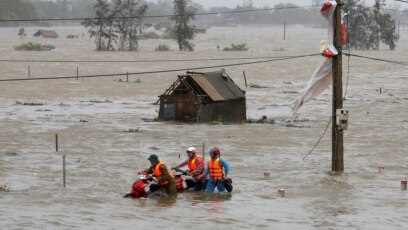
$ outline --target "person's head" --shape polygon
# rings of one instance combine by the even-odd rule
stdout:
[[[187,154],[190,159],[191,159],[195,156],[197,152],[196,148],[192,147],[189,147],[186,151]]]
[[[209,153],[212,159],[214,159],[218,157],[220,157],[220,150],[216,147],[215,146],[209,150]]]
[[[148,159],[150,162],[152,166],[156,166],[159,162],[159,159],[157,155],[155,154],[151,154]]]

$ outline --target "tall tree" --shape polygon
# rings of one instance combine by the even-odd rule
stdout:
[[[112,28],[113,21],[109,5],[105,0],[97,0],[94,6],[95,12],[95,19],[87,19],[81,23],[89,30],[90,37],[95,37],[95,42],[97,46],[97,51],[107,50],[111,50],[113,46],[112,45],[112,41],[114,40],[115,36],[114,32]]]
[[[367,50],[371,49],[378,50],[381,42],[389,46],[391,50],[395,49],[395,45],[398,39],[396,32],[395,20],[393,20],[390,14],[381,12],[381,8],[384,4],[384,0],[376,0],[376,1],[373,7],[367,7],[359,0],[345,0],[344,10],[347,14],[345,20],[347,31],[347,40],[348,44],[351,48]]]
[[[174,34],[176,35],[175,39],[178,43],[180,51],[193,51],[193,44],[188,41],[194,38],[194,28],[189,25],[189,21],[195,19],[194,14],[196,13],[196,9],[192,5],[190,0],[174,0],[174,15],[171,19],[175,22]]]
[[[122,50],[126,50],[132,51],[136,51],[138,48],[138,33],[142,33],[143,29],[144,21],[144,17],[147,11],[148,7],[145,3],[139,6],[139,2],[135,0],[117,0],[115,6],[116,15],[119,19],[115,21],[115,30],[119,35],[119,49]]]

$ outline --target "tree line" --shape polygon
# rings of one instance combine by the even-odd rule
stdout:
[[[145,16],[148,9],[148,5],[136,0],[116,0],[113,4],[109,4],[106,0],[97,0],[94,6],[95,13],[95,17],[81,22],[88,30],[90,37],[94,38],[98,51],[110,51],[115,50],[115,45],[117,45],[117,50],[124,51],[136,51],[138,48],[138,36],[142,36],[146,27],[145,20]],[[191,4],[191,0],[174,0],[173,3],[174,16],[170,19],[175,22],[171,38],[177,41],[179,46],[180,51],[193,51],[193,45],[190,41],[194,36],[194,28],[189,24],[190,20],[194,20],[195,9]]]
[[[169,31],[169,37],[177,41],[181,50],[193,50],[193,45],[190,41],[194,36],[191,21],[195,19],[195,25],[215,26],[222,26],[260,24],[298,24],[325,27],[325,22],[316,13],[323,0],[311,0],[311,5],[318,6],[315,8],[302,8],[280,9],[297,6],[289,3],[281,3],[274,6],[275,10],[269,10],[253,13],[249,12],[245,13],[199,16],[196,20],[193,12],[205,12],[234,11],[257,8],[251,5],[242,6],[238,5],[234,8],[218,7],[205,10],[201,5],[195,4],[188,0],[184,1],[174,0],[159,0],[152,2],[141,0],[115,0],[109,3],[105,0],[36,1],[23,0],[0,0],[0,19],[59,18],[89,17],[94,18],[81,23],[87,27],[91,36],[95,38],[98,50],[137,50],[138,46],[137,37],[143,33],[144,25],[167,21],[173,26]],[[376,0],[374,6],[367,6],[363,0],[344,0],[343,10],[346,14],[344,18],[348,35],[348,46],[354,49],[379,49],[381,42],[391,49],[395,49],[398,38],[396,17],[401,21],[403,25],[408,22],[408,14],[396,11],[386,11],[385,0]],[[161,18],[149,18],[145,20],[141,17],[127,20],[98,20],[99,16],[114,17],[129,16],[182,14],[186,13],[183,17]],[[1,23],[0,26],[12,26],[31,25],[27,23],[13,23]],[[62,22],[65,25],[74,24],[78,25],[76,21]],[[47,25],[43,22],[35,22],[34,25]],[[56,24],[61,22],[52,22]]]

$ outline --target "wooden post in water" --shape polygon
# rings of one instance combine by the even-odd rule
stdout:
[[[55,137],[56,148],[56,152],[58,152],[58,134],[56,134]]]
[[[77,80],[79,80],[79,67],[77,66],[76,72],[77,76]]]
[[[205,167],[205,142],[203,142],[202,147],[202,158],[203,156],[204,165]]]
[[[65,189],[66,185],[66,177],[65,162],[65,155],[63,155],[63,186]],[[56,152],[58,152],[58,134],[55,135],[55,140]]]
[[[341,32],[341,11],[342,5],[341,0],[336,0],[337,4],[334,15],[334,20],[333,24],[334,28],[334,45],[338,51],[338,56],[333,56],[332,65],[333,87],[333,94],[332,117],[332,171],[339,172],[343,172],[344,170],[343,156],[344,152],[343,143],[343,132],[337,124],[336,119],[336,113],[337,109],[342,109],[343,105],[343,98],[342,75],[342,55]]]
[[[65,155],[63,155],[63,186],[65,189],[66,185],[66,177],[65,162]]]
[[[283,40],[286,40],[286,20],[284,23],[284,27]]]
[[[127,78],[127,82],[129,82],[129,76],[128,71],[126,76]]]
[[[28,75],[29,79],[31,75],[31,69],[29,64],[28,66]]]
[[[244,81],[245,79],[245,85],[247,89],[248,85],[247,87],[247,81],[245,71],[243,71]]]

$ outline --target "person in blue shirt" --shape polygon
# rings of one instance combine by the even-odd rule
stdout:
[[[227,177],[230,171],[230,167],[227,161],[224,159],[220,157],[220,150],[216,147],[214,147],[210,149],[209,153],[211,157],[208,162],[206,168],[204,172],[204,175],[208,177],[208,180],[205,192],[213,193],[216,187],[218,191],[219,192],[223,192],[225,191],[224,180],[228,178]]]

